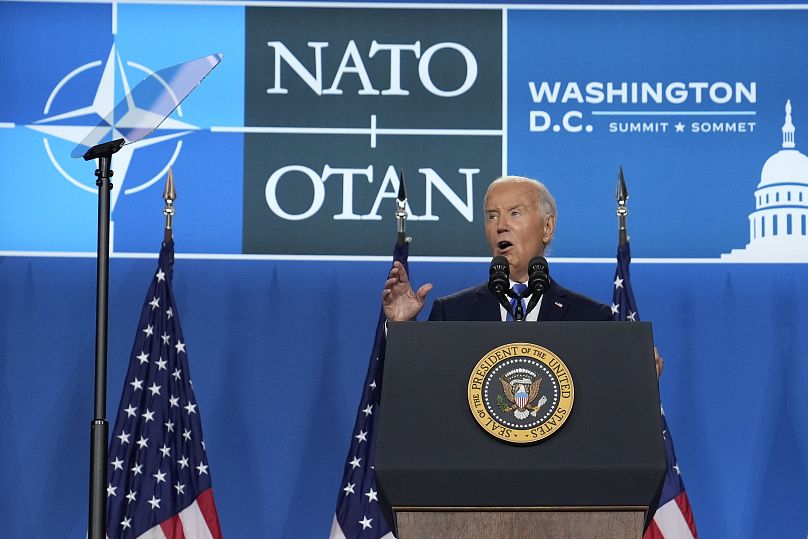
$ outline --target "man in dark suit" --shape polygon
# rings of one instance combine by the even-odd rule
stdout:
[[[461,320],[466,321],[500,321],[502,309],[496,297],[489,291],[486,283],[440,298],[434,301],[429,317],[431,321]],[[543,295],[536,319],[540,321],[609,321],[613,320],[610,308],[564,287],[551,279],[550,287]],[[532,312],[526,320],[530,320]]]
[[[503,256],[508,259],[512,286],[528,281],[528,262],[535,256],[543,256],[554,235],[557,213],[555,201],[544,185],[529,178],[508,176],[498,179],[491,183],[486,193],[484,203],[485,232],[493,256]],[[435,300],[428,320],[509,320],[507,311],[499,305],[497,298],[483,284]],[[608,307],[567,289],[552,280],[537,309],[528,314],[526,320],[558,321],[563,320],[612,320],[611,312]],[[396,263],[386,284],[382,299],[388,320],[413,320],[422,309],[427,294],[432,288],[431,284],[423,285],[417,292],[413,292],[404,267]]]
[[[535,256],[543,256],[554,235],[557,213],[555,200],[542,183],[525,177],[506,176],[493,181],[486,192],[484,203],[485,233],[493,256],[503,256],[509,260],[511,287],[528,282],[528,263]],[[484,283],[435,300],[428,319],[436,321],[510,321],[510,315]],[[525,321],[605,321],[613,319],[609,307],[563,287],[551,279],[549,287],[534,310],[527,314]],[[390,273],[382,295],[384,311],[388,320],[397,321],[414,320],[424,307],[426,297],[433,285],[424,283],[416,292],[411,287],[407,273],[400,263],[396,262]],[[661,374],[663,363],[655,348],[657,375]]]

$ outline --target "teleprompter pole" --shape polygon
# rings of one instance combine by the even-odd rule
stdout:
[[[109,428],[106,412],[108,325],[109,255],[110,223],[110,193],[112,186],[110,179],[113,173],[110,167],[112,155],[122,147],[124,140],[119,139],[90,148],[85,154],[84,160],[98,159],[98,169],[94,172],[99,192],[98,214],[96,331],[94,401],[94,415],[91,423],[90,484],[88,534],[88,539],[104,539],[106,535],[106,498],[105,493],[107,478],[108,432]]]

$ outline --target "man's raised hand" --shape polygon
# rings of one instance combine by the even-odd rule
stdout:
[[[433,287],[431,283],[424,284],[415,292],[410,284],[407,273],[402,264],[396,261],[388,276],[382,295],[383,307],[386,318],[392,321],[399,321],[414,320],[424,307],[426,297]]]

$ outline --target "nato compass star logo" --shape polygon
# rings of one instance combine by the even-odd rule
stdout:
[[[43,118],[26,127],[44,134],[43,140],[44,148],[51,163],[64,179],[80,189],[97,195],[93,176],[88,173],[86,182],[75,178],[61,165],[61,160],[70,157],[55,154],[51,147],[51,138],[60,139],[78,145],[115,107],[115,93],[116,81],[120,83],[124,94],[128,96],[131,90],[121,57],[113,44],[105,64],[100,60],[87,63],[75,69],[62,78],[49,95],[43,111]],[[120,194],[129,195],[146,189],[160,180],[177,159],[182,147],[182,137],[200,128],[169,116],[155,131],[155,136],[142,140],[136,145],[128,144],[115,154],[112,165],[114,173],[113,183],[114,187],[111,192],[111,208],[113,212]],[[150,178],[135,185],[128,185],[126,176],[136,150],[166,142],[175,140],[173,154],[160,170]],[[89,104],[58,114],[52,112],[54,102],[61,92],[70,91],[71,83],[81,73],[104,66],[94,97]],[[127,101],[127,117],[133,112],[138,116],[149,116],[149,112],[140,108],[131,96]],[[155,71],[133,61],[126,61],[125,66],[151,76]],[[123,138],[118,129],[121,118],[117,117],[113,119],[112,138]],[[179,101],[175,100],[177,116],[181,118],[183,114]],[[172,95],[171,90],[165,82],[161,81],[168,94]]]

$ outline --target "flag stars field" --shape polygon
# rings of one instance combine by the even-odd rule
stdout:
[[[190,382],[186,347],[179,324],[179,313],[170,290],[172,277],[173,242],[163,243],[159,264],[143,303],[135,337],[113,433],[117,432],[110,445],[109,476],[107,512],[107,537],[114,539],[122,537],[164,537],[162,529],[175,529],[180,522],[180,512],[185,512],[182,522],[187,538],[190,530],[205,530],[205,537],[221,537],[211,486],[210,469],[204,446],[195,440],[203,440],[199,407]],[[127,492],[126,496],[117,496],[117,491]]]
[[[654,508],[653,519],[643,535],[643,539],[693,539],[697,537],[697,533],[694,518],[679,470],[663,409],[661,410],[662,426],[662,437],[665,443],[666,460],[668,464],[668,469],[661,494],[658,507]],[[631,259],[629,242],[625,242],[618,247],[613,296],[612,311],[617,321],[630,321],[635,322],[639,320],[636,303],[631,284],[629,268]]]
[[[360,537],[370,539],[389,539],[393,537],[384,515],[385,510],[378,498],[374,471],[377,422],[380,414],[380,391],[376,380],[384,362],[384,352],[386,337],[384,313],[380,311],[365,380],[361,388],[362,392],[361,400],[357,409],[356,418],[347,454],[342,482],[343,486],[338,493],[336,507],[329,539],[355,539]],[[409,245],[404,242],[395,247],[394,260],[401,262],[406,268]]]

